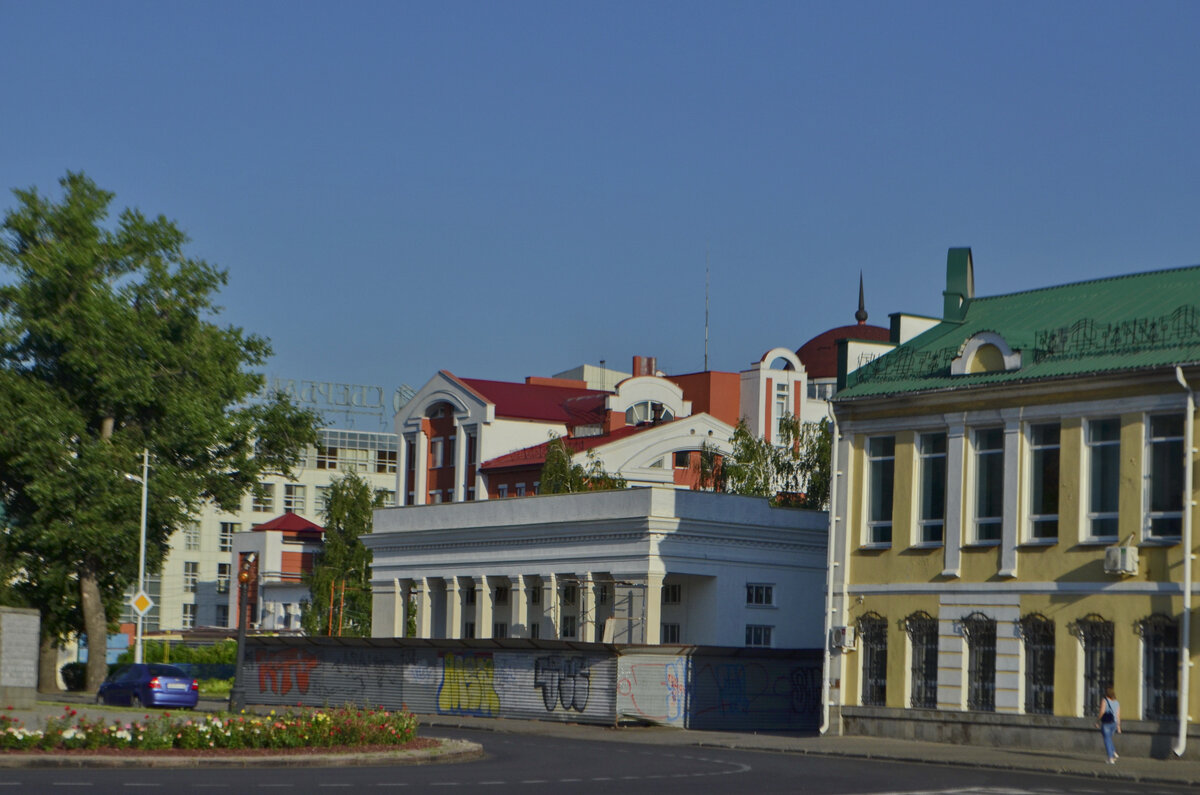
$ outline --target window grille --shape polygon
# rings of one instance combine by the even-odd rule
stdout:
[[[911,707],[923,709],[937,709],[938,633],[937,619],[922,611],[918,611],[905,619],[905,628],[909,636],[912,651],[911,676]]]
[[[1161,614],[1154,614],[1138,622],[1137,628],[1142,637],[1143,645],[1143,718],[1150,720],[1172,720],[1178,718],[1179,629],[1178,622]]]
[[[1055,623],[1041,614],[1029,614],[1020,619],[1020,630],[1024,648],[1025,678],[1025,698],[1024,709],[1027,714],[1053,714],[1055,649]]]
[[[1080,639],[1084,652],[1084,715],[1096,714],[1108,688],[1113,683],[1114,637],[1114,624],[1096,614],[1090,614],[1068,625],[1071,633]]]
[[[979,613],[973,613],[962,620],[962,629],[967,641],[968,649],[968,688],[967,709],[975,711],[995,711],[996,620]]]
[[[857,627],[862,649],[862,704],[868,706],[886,706],[887,632],[886,620],[877,614],[869,612],[858,620]]]

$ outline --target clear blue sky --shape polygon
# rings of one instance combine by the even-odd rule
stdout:
[[[861,269],[872,321],[885,325],[890,311],[940,314],[947,247],[971,245],[981,295],[1200,262],[1200,3],[1188,2],[610,2],[76,2],[0,0],[0,66],[4,98],[0,129],[0,186],[50,190],[67,170],[84,170],[125,205],[174,218],[194,239],[189,252],[229,270],[223,319],[273,340],[269,375],[378,385],[421,384],[442,367],[462,376],[516,380],[601,360],[625,368],[634,354],[652,355],[671,373],[703,368],[706,250],[711,264],[710,366],[736,372],[774,345],[796,347],[825,328],[852,322]]]

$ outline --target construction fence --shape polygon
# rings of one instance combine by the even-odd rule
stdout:
[[[818,727],[822,659],[820,650],[788,650],[687,646],[636,646],[544,640],[456,640],[262,637],[247,639],[245,703],[264,706],[353,706],[404,709],[420,714],[553,720],[610,725],[632,721],[699,729],[814,731]]]

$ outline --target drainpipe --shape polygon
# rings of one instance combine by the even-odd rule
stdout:
[[[821,705],[821,723],[818,734],[824,735],[829,729],[831,660],[832,650],[831,644],[832,634],[832,608],[835,567],[834,540],[836,536],[837,517],[836,513],[838,477],[838,427],[831,404],[827,403],[827,413],[831,424],[830,428],[831,438],[829,511],[829,530],[827,542],[827,587],[825,611],[825,633]]]
[[[1185,378],[1181,367],[1177,365],[1175,371],[1177,380],[1187,392],[1187,407],[1185,417],[1185,457],[1183,523],[1183,607],[1180,655],[1180,688],[1178,700],[1178,736],[1173,751],[1178,757],[1182,757],[1186,749],[1188,725],[1189,683],[1190,663],[1189,659],[1193,554],[1192,517],[1193,495],[1193,458],[1195,450],[1193,445],[1195,394]]]

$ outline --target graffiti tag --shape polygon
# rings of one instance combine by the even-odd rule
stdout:
[[[437,707],[439,713],[490,717],[498,715],[500,708],[499,697],[494,686],[494,664],[491,654],[458,654],[448,653],[442,657],[443,668],[442,679],[438,692]]]
[[[535,687],[541,688],[543,701],[546,711],[553,711],[558,703],[566,709],[582,712],[586,709],[590,693],[590,672],[586,669],[584,657],[567,657],[556,656],[537,658],[535,665]]]
[[[320,661],[314,653],[298,649],[289,649],[276,652],[262,650],[256,651],[255,657],[259,670],[258,680],[260,693],[269,691],[281,696],[287,695],[294,687],[302,694],[307,694],[309,688],[312,671],[318,666]]]

